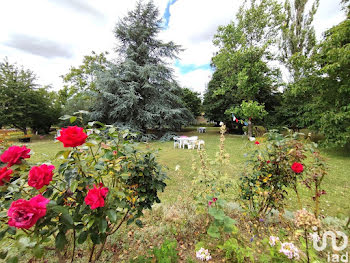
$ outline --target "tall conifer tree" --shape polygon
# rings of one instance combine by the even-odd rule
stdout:
[[[181,89],[174,79],[172,70],[167,63],[170,59],[175,59],[181,47],[171,42],[166,43],[156,38],[162,27],[162,21],[159,17],[159,12],[151,0],[147,3],[138,2],[135,9],[129,12],[127,16],[120,20],[115,27],[114,33],[119,43],[116,50],[119,55],[119,61],[115,63],[110,63],[109,68],[99,75],[97,82],[96,103],[91,117],[105,122],[127,127],[144,132],[148,129],[155,129],[160,130],[164,129],[177,130],[194,119],[192,114],[184,107],[180,97]]]

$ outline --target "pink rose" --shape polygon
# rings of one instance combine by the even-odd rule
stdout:
[[[212,202],[216,202],[217,200],[218,199],[214,197],[212,200],[214,201]]]
[[[28,185],[33,187],[39,190],[40,189],[45,185],[49,185],[49,184],[52,180],[53,174],[53,170],[56,168],[52,165],[48,165],[44,164],[40,166],[33,166],[29,172]]]
[[[28,229],[34,225],[35,225],[38,220],[46,215],[46,206],[50,200],[45,198],[41,195],[37,195],[29,200],[20,199],[11,203],[11,205],[8,211],[8,215],[9,219],[8,224],[13,227],[20,228]]]
[[[303,165],[301,163],[295,162],[294,162],[291,167],[291,168],[295,173],[299,173],[303,172]]]
[[[2,167],[4,168],[0,169],[0,186],[2,186],[6,183],[4,182],[9,182],[11,178],[11,176],[9,175],[11,175],[13,171],[12,170],[7,168],[8,167]]]
[[[22,159],[29,158],[30,158],[30,155],[28,154],[30,151],[31,150],[25,147],[27,146],[21,146],[23,147],[17,146],[11,146],[0,156],[0,160],[4,163],[8,163],[8,165],[9,167],[15,164],[20,164]]]
[[[60,136],[56,138],[58,140],[62,142],[65,148],[66,147],[74,147],[79,146],[85,143],[87,137],[88,137],[86,133],[83,130],[83,128],[76,126],[70,126],[66,128],[62,128],[60,131]]]
[[[87,195],[84,200],[86,204],[86,205],[90,205],[90,207],[92,210],[97,208],[100,207],[104,207],[105,203],[105,199],[107,195],[108,191],[108,188],[102,186],[104,185],[100,184],[98,189],[96,185],[95,185],[92,187],[94,188],[89,190]]]
[[[209,201],[208,204],[209,208],[212,204],[212,201]]]

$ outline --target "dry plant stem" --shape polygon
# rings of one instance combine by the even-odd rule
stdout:
[[[307,235],[307,231],[305,228],[304,232],[304,236],[306,244],[306,248],[307,262],[310,263],[309,252],[309,248]]]

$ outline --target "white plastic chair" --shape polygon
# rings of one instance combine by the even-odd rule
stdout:
[[[197,140],[196,143],[197,148],[200,150],[202,146],[203,148],[205,144],[205,141],[203,140]]]
[[[179,147],[177,148],[181,148],[181,140],[180,142],[179,137],[173,137],[174,143],[174,148]]]

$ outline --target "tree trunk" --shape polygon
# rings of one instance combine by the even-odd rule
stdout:
[[[23,131],[24,135],[27,135],[27,128],[24,128]]]
[[[249,138],[252,137],[252,123],[249,119],[248,121],[248,136]]]

